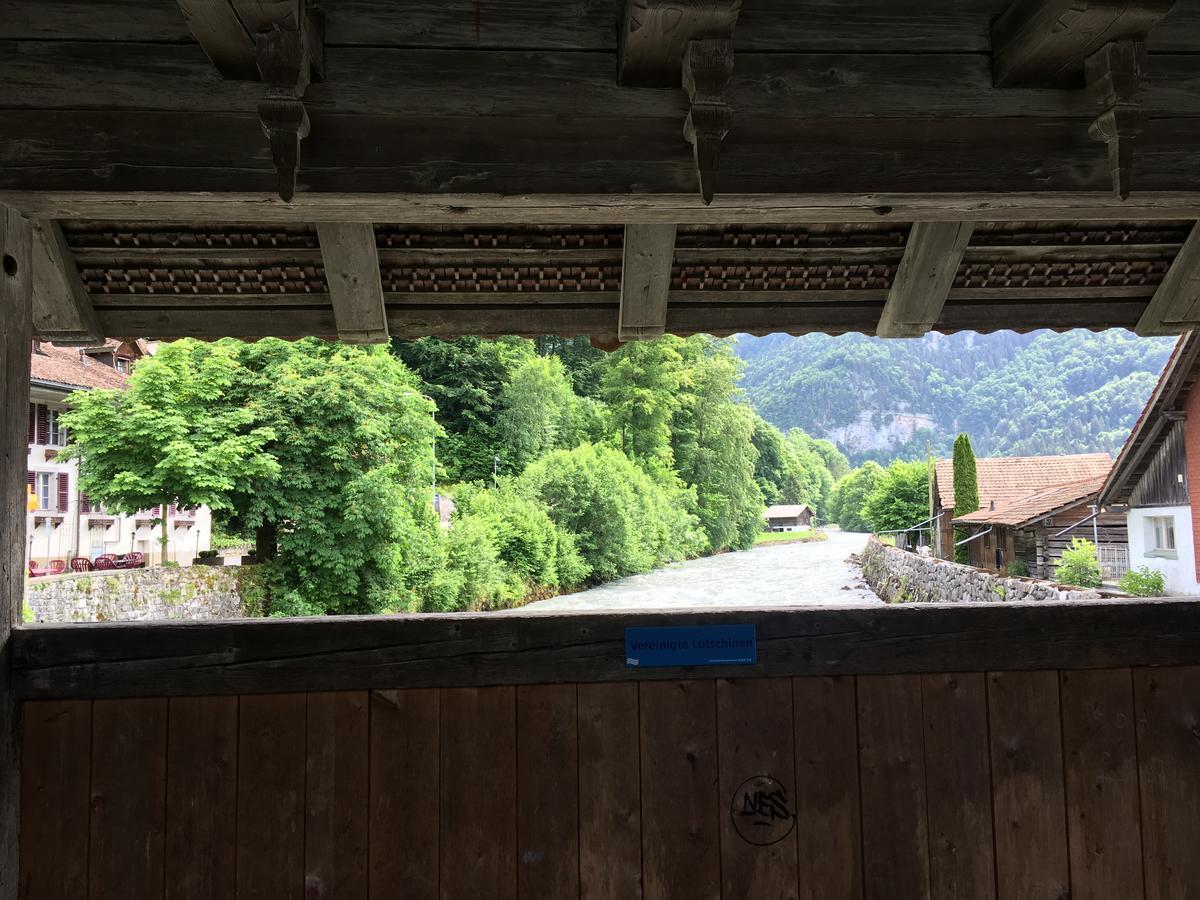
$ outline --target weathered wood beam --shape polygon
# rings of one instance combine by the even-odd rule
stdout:
[[[1137,334],[1146,336],[1175,334],[1200,326],[1200,221],[1193,228],[1139,320],[1135,329]]]
[[[973,224],[968,222],[930,222],[914,224],[877,328],[879,337],[916,337],[927,333],[939,319],[973,230]]]
[[[232,4],[227,0],[177,0],[189,29],[213,64],[224,78],[234,80],[257,81],[260,77],[257,65],[254,38],[247,31]]]
[[[20,699],[183,695],[419,687],[443,687],[727,677],[766,677],[1176,665],[1192,665],[1200,655],[1200,604],[1183,599],[1085,603],[917,604],[850,607],[834,605],[783,610],[755,609],[563,614],[493,613],[216,622],[30,626],[15,629],[14,681]],[[631,626],[689,625],[754,624],[757,636],[757,665],[639,669],[625,666],[625,628]]]
[[[60,225],[55,220],[40,220],[33,224],[33,309],[34,331],[42,339],[61,344],[94,344],[104,338],[89,295],[79,276],[72,253],[66,242]]]
[[[619,47],[619,84],[632,87],[681,87],[681,64],[689,41],[702,38],[728,38],[732,36],[741,7],[741,0],[625,0]]]
[[[713,201],[720,160],[722,143],[729,130],[733,117],[733,107],[725,100],[724,93],[733,72],[734,56],[732,41],[727,39],[699,39],[688,42],[683,61],[683,86],[691,105],[684,124],[684,136],[693,146],[694,161],[701,197],[706,205]]]
[[[676,234],[676,225],[632,225],[626,225],[623,250],[618,337],[623,341],[646,339],[661,336],[665,328]]]
[[[389,335],[374,228],[370,223],[316,223],[326,278],[340,341],[358,344],[387,342]]]
[[[26,512],[25,504],[26,420],[29,398],[33,271],[31,223],[12,208],[0,205],[0,898],[7,900],[18,897],[18,836],[20,781],[20,735],[18,707],[13,691],[11,664],[13,659],[12,629],[20,621],[25,588]]]
[[[1030,86],[1052,88],[1083,88],[1085,60],[1108,43],[1130,39],[1141,40],[1151,31],[1174,5],[1174,0],[1015,0],[992,26],[993,81],[997,87]]]

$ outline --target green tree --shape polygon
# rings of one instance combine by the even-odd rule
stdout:
[[[1075,586],[1089,588],[1099,587],[1102,583],[1102,574],[1097,555],[1096,545],[1090,541],[1077,537],[1072,539],[1070,546],[1064,550],[1060,563],[1055,568],[1055,579],[1062,583]]]
[[[610,355],[601,382],[601,397],[609,407],[617,445],[631,458],[649,466],[669,470],[674,461],[671,446],[671,419],[677,407],[684,376],[684,364],[680,352],[683,340],[670,335],[654,341],[637,341],[629,343]]]
[[[953,456],[953,477],[955,502],[954,513],[955,518],[979,510],[979,494],[976,461],[971,442],[967,434],[961,433],[955,438]]]
[[[895,461],[886,469],[867,498],[864,508],[865,517],[877,532],[901,530],[915,525],[928,517],[928,474],[926,462]]]
[[[502,387],[500,393],[500,408],[496,430],[501,445],[517,472],[550,449],[571,444],[574,422],[573,409],[577,401],[561,360],[556,358],[535,356],[521,363]]]
[[[850,472],[838,481],[831,496],[829,516],[846,531],[865,532],[875,530],[865,511],[867,500],[884,474],[884,469],[873,461],[867,461],[863,466]]]
[[[69,399],[72,409],[63,416],[72,438],[63,458],[79,460],[79,489],[118,512],[129,514],[156,506],[162,507],[160,543],[165,564],[168,543],[166,507],[174,501],[186,506],[207,505],[219,514],[230,508],[228,496],[243,480],[274,481],[280,474],[279,464],[267,449],[277,436],[269,425],[261,421],[256,403],[233,407],[223,402],[241,372],[233,345],[181,342],[163,345],[157,354],[143,359],[131,375],[127,391],[97,390],[73,393]]]

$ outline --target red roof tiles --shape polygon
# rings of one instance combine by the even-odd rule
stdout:
[[[124,389],[127,385],[127,376],[81,352],[80,348],[57,346],[43,342],[31,355],[31,382],[54,386],[61,386],[67,389],[89,389],[93,388]]]
[[[981,457],[976,460],[979,491],[980,509],[987,509],[994,500],[997,508],[1013,503],[1037,491],[1094,478],[1105,478],[1112,466],[1112,458],[1106,453],[1023,457]],[[954,509],[953,463],[951,459],[940,459],[935,462],[937,488],[942,509]]]

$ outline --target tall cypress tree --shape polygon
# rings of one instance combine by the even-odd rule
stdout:
[[[979,494],[976,461],[968,434],[960,433],[955,439],[953,455],[953,476],[955,503],[954,512],[955,518],[979,510]]]

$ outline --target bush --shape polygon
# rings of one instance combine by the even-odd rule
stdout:
[[[1029,569],[1025,562],[1019,560],[1015,560],[1006,565],[1006,574],[1010,577],[1029,577]]]
[[[1060,583],[1087,588],[1099,587],[1102,582],[1102,577],[1095,546],[1092,542],[1079,538],[1074,538],[1063,554],[1062,560],[1056,568],[1055,577]]]
[[[1143,566],[1137,569],[1128,570],[1120,578],[1118,584],[1120,590],[1131,595],[1140,597],[1163,596],[1166,591],[1165,581],[1163,572]]]

